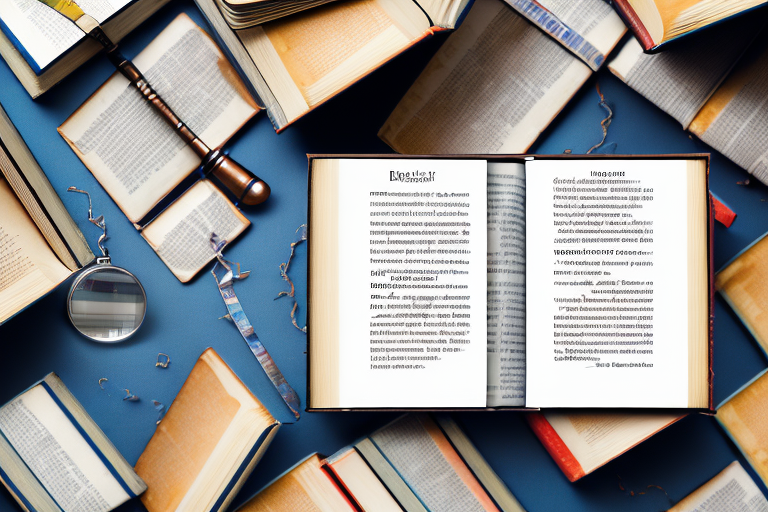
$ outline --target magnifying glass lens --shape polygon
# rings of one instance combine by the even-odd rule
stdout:
[[[100,342],[111,343],[123,341],[136,332],[143,321],[146,309],[146,297],[143,287],[134,275],[123,269],[107,265],[101,265],[81,274],[75,282],[70,292],[68,303],[69,316],[75,328],[89,339]]]

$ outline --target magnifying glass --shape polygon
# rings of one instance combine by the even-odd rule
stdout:
[[[94,341],[106,343],[117,343],[125,340],[134,334],[143,322],[146,310],[146,294],[141,284],[133,274],[124,269],[112,265],[109,257],[97,258],[97,264],[82,272],[73,284],[67,300],[69,318],[76,329],[86,337]]]
[[[112,265],[108,250],[102,245],[107,236],[103,215],[93,219],[90,195],[85,191],[70,186],[68,191],[81,193],[87,195],[89,200],[89,221],[104,230],[98,241],[98,246],[104,256],[97,258],[95,265],[83,270],[75,280],[68,295],[67,304],[69,317],[74,327],[84,336],[94,341],[105,343],[116,343],[126,340],[136,332],[142,324],[145,316],[147,303],[146,294],[142,285],[134,275],[125,269]]]

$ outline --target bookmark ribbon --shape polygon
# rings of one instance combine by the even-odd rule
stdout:
[[[251,271],[241,271],[239,263],[230,262],[223,257],[222,252],[227,244],[227,240],[220,240],[216,234],[212,234],[210,240],[211,245],[216,254],[217,260],[211,272],[216,280],[220,292],[228,311],[228,317],[237,327],[248,346],[279,393],[286,404],[291,410],[298,421],[299,417],[300,400],[297,394],[288,383],[260,340],[246,315],[234,290],[233,282],[247,278]]]

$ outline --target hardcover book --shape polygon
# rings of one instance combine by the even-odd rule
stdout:
[[[708,159],[707,155],[657,157],[513,156],[422,157],[318,155],[309,157],[309,204],[308,323],[308,409],[315,410],[386,408],[583,407],[604,408],[711,408],[711,210],[707,189]]]
[[[0,54],[31,96],[37,98],[102,50],[102,46],[95,41],[89,40],[79,28],[51,8],[35,0],[3,0],[0,4]],[[167,3],[170,0],[87,0],[79,2],[85,11],[103,24],[106,34],[116,43]]]
[[[768,435],[768,422],[766,422],[766,405],[768,401],[768,377],[765,370],[755,377],[722,403],[717,409],[716,419],[724,429],[762,480],[764,484],[768,483],[768,455],[765,450],[763,441]]]
[[[327,458],[314,454],[302,461],[270,484],[240,508],[238,512],[285,512],[299,510],[319,510],[325,512],[440,512],[448,510],[472,510],[488,512],[525,512],[522,507],[456,423],[447,416],[432,417],[420,414],[404,416],[367,437]]]
[[[281,425],[255,397],[213,349],[209,348],[201,356],[136,464],[136,471],[150,488],[142,497],[142,501],[149,512],[215,512],[226,510],[265,452]]]
[[[637,41],[631,38],[609,64],[609,69],[619,78],[682,124],[685,129],[755,176],[759,180],[768,185],[768,154],[762,149],[768,145],[768,107],[763,100],[768,69],[768,31],[765,27],[765,17],[746,17],[721,28],[718,39],[701,34],[670,50],[656,55],[646,55]],[[720,44],[728,39],[729,45]]]
[[[471,0],[354,0],[337,2],[248,29],[235,31],[229,26],[216,5],[217,0],[195,0],[221,42],[264,107],[278,132],[415,44],[437,32],[455,28],[471,5]]]
[[[66,387],[58,376],[52,373],[0,409],[0,480],[17,502],[28,512],[62,512],[76,510],[107,512],[144,492],[147,487]]]
[[[603,62],[605,57],[620,40],[627,29],[613,10],[603,0],[581,0],[568,2],[513,0],[477,0],[460,28],[449,37],[395,108],[379,132],[379,137],[397,152],[405,154],[484,154],[525,152]]]
[[[117,72],[59,128],[59,132],[162,260],[180,281],[187,282],[215,257],[209,241],[211,232],[231,242],[251,224],[212,181],[196,172],[201,162],[195,153],[122,75]],[[209,36],[186,15],[182,13],[133,61],[178,116],[211,148],[219,148],[259,111],[234,70]]]
[[[668,512],[696,512],[704,510],[737,510],[741,512],[761,512],[768,509],[768,501],[749,475],[743,468],[738,461],[734,461],[709,481],[669,510]]]
[[[637,41],[646,52],[655,52],[667,43],[671,41],[723,20],[743,13],[766,4],[766,0],[688,0],[684,1],[674,0],[609,0],[620,14],[634,34]]]
[[[605,413],[583,412],[548,411],[546,412],[531,412],[525,416],[531,428],[568,479],[573,482],[589,474],[645,440],[683,418],[685,414],[662,414],[641,412],[633,413]]]
[[[74,273],[91,262],[94,256],[77,225],[71,217],[14,125],[0,105],[0,213],[0,325],[52,290]]]
[[[765,284],[768,280],[768,237],[764,235],[744,249],[717,273],[715,279],[715,288],[733,309],[754,337],[763,351],[768,353],[768,289]]]

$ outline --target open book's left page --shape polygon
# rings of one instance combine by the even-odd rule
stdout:
[[[87,35],[73,23],[50,7],[36,0],[3,0],[0,4],[0,25],[15,43],[33,69],[39,73]],[[78,5],[101,24],[133,0],[78,0]]]
[[[0,173],[0,250],[0,324],[40,297],[54,288],[68,277],[72,273],[56,256],[8,184]]]
[[[314,159],[311,173],[312,201],[310,208],[313,243],[310,247],[310,322],[313,328],[310,343],[310,408],[461,407],[486,407],[486,264],[487,242],[486,215],[486,161],[469,160]]]
[[[200,159],[122,75],[115,74],[58,129],[61,134],[131,221],[136,223],[200,164]],[[211,148],[219,148],[257,112],[258,108],[235,71],[210,37],[187,16],[182,13],[133,61],[176,114]]]

